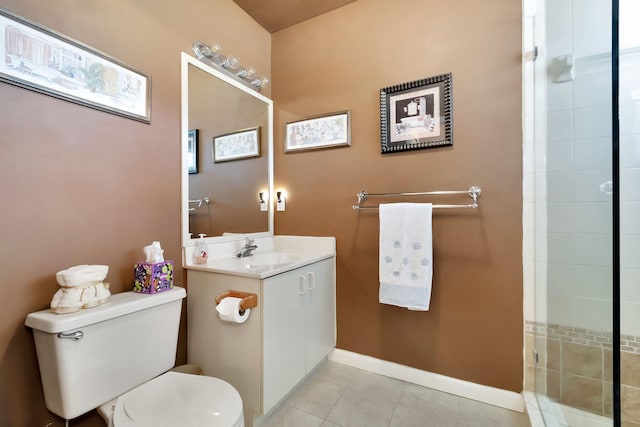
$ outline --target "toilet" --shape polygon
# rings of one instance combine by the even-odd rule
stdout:
[[[45,310],[29,314],[24,323],[33,330],[44,395],[47,409],[66,420],[73,419],[96,408],[110,426],[118,427],[141,426],[179,426],[244,427],[242,399],[233,386],[220,379],[170,370],[174,366],[182,304],[187,292],[178,286],[170,290],[152,295],[128,292],[113,295],[109,302],[93,308],[62,315]]]

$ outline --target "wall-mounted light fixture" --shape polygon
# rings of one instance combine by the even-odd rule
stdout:
[[[195,41],[192,46],[193,51],[200,60],[221,70],[236,80],[254,89],[259,92],[269,83],[268,77],[257,77],[256,70],[252,67],[243,67],[239,62],[238,58],[234,56],[226,56],[221,53],[221,47],[219,43],[215,42],[210,46],[200,41]]]
[[[262,192],[259,192],[259,197],[260,211],[268,211],[268,203],[269,193],[264,191],[260,191]]]
[[[279,211],[285,211],[286,197],[286,192],[285,192],[281,190],[276,192],[276,210]]]

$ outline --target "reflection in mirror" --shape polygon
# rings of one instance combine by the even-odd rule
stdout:
[[[268,211],[261,211],[259,193],[269,194],[272,188],[272,127],[272,105],[271,100],[239,84],[213,68],[183,53],[183,171],[183,238],[185,243],[203,233],[210,237],[254,233],[272,233],[273,211],[270,203]],[[187,135],[192,130],[197,130],[198,143],[189,145]],[[190,159],[197,159],[199,164],[188,173]],[[189,152],[189,147],[197,147],[197,155]],[[258,131],[243,132],[250,129]],[[214,139],[216,150],[214,157]]]

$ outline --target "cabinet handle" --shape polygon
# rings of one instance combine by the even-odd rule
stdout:
[[[302,295],[306,292],[305,287],[306,289],[305,283],[306,279],[304,275],[299,275],[299,294]]]
[[[315,275],[313,272],[309,272],[308,275],[310,287],[309,285],[308,289],[309,291],[313,291],[315,288],[316,283],[315,282]]]

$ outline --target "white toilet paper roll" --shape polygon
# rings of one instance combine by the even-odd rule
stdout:
[[[250,313],[250,309],[246,309],[241,315],[240,303],[242,302],[242,298],[232,297],[226,297],[217,305],[216,309],[219,313],[219,317],[224,321],[235,323],[244,323],[248,318]]]

